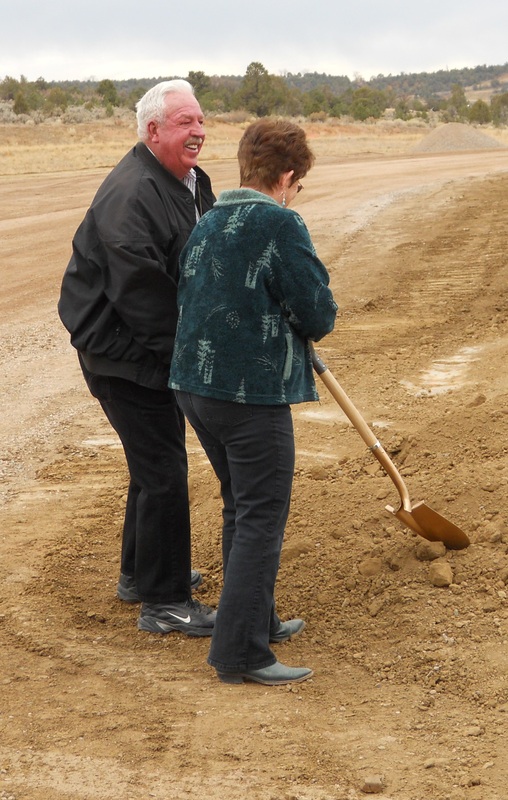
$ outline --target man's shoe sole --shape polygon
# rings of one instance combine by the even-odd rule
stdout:
[[[213,635],[213,627],[206,628],[199,626],[193,626],[189,624],[165,621],[152,616],[139,617],[137,625],[138,629],[144,631],[161,634],[165,634],[174,631],[179,631],[191,637],[208,637]]]

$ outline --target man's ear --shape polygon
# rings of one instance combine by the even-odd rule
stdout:
[[[148,124],[147,129],[149,135],[150,141],[154,141],[158,135],[158,126],[156,122],[151,120]]]

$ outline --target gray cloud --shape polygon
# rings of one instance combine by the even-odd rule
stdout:
[[[357,72],[367,79],[380,73],[385,75],[507,62],[508,4],[486,0],[480,5],[472,0],[428,0],[417,9],[405,0],[358,0],[349,6],[333,0],[259,0],[251,5],[227,0],[196,0],[187,4],[155,0],[145,6],[131,0],[77,0],[42,4],[33,0],[19,0],[9,6],[8,23],[0,27],[0,77],[25,75],[30,81],[40,76],[50,80],[96,78],[156,77],[170,75],[187,75],[190,70],[200,70],[209,75],[243,74],[252,61],[260,62],[272,73],[316,71],[352,77]]]

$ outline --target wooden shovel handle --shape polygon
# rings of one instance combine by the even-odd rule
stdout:
[[[309,340],[309,344],[314,369],[369,448],[395,485],[400,496],[403,509],[411,513],[411,504],[407,488],[400,474],[381,444],[340,385],[315,350],[313,344]]]

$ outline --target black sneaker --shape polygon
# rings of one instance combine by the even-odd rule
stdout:
[[[163,634],[173,631],[180,631],[190,636],[197,637],[212,636],[217,611],[195,600],[191,599],[185,602],[169,604],[153,604],[143,603],[137,625],[140,630]]]
[[[121,573],[119,581],[117,585],[117,597],[121,600],[128,603],[139,603],[141,601],[138,595],[135,580],[133,577]],[[202,584],[203,580],[201,573],[195,570],[191,570],[190,579],[191,591],[194,591]]]

